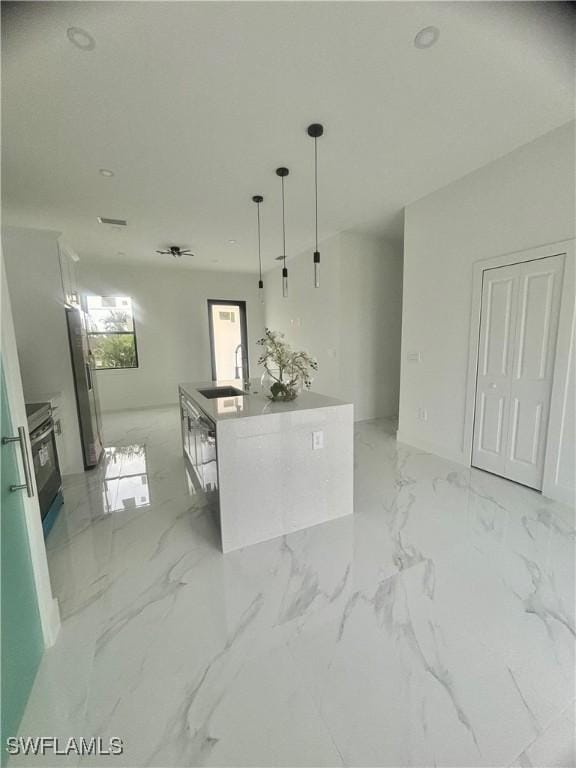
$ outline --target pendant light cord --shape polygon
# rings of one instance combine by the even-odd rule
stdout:
[[[258,201],[257,206],[257,211],[258,233],[258,247],[259,269],[259,281],[262,282],[262,276],[261,253],[261,232],[260,209],[260,204]]]
[[[282,191],[282,216],[283,238],[283,266],[286,267],[286,248],[285,225],[285,201],[284,180],[284,176],[281,177]]]
[[[315,229],[316,251],[318,251],[318,174],[317,151],[317,137],[314,137],[314,151],[315,173]]]

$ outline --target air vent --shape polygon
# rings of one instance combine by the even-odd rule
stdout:
[[[98,217],[99,223],[104,224],[116,226],[127,226],[127,221],[122,219],[118,219],[105,217]]]

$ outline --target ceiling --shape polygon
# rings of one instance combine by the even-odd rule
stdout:
[[[574,118],[574,24],[570,3],[474,2],[3,2],[3,222],[62,231],[82,258],[172,266],[175,260],[154,251],[173,243],[191,248],[196,256],[177,263],[199,269],[256,270],[256,211],[251,195],[263,194],[263,267],[270,268],[281,251],[280,181],[273,171],[281,164],[291,168],[286,183],[287,255],[292,255],[313,245],[313,141],[305,134],[308,123],[321,121],[326,133],[319,141],[320,238],[351,228],[401,241],[403,206]],[[429,24],[440,28],[436,46],[424,51],[413,46],[414,35]],[[95,40],[93,51],[79,50],[66,37],[69,27],[85,28]],[[119,230],[98,224],[97,216],[127,219],[128,226]],[[102,167],[115,171],[110,179],[99,174]]]

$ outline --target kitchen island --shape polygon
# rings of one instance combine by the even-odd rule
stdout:
[[[179,386],[183,448],[187,467],[197,489],[202,490],[213,509],[220,529],[222,551],[228,552],[350,514],[353,510],[353,405],[321,394],[306,391],[290,402],[272,402],[261,390],[260,383],[255,379],[245,393],[237,381],[185,383]]]

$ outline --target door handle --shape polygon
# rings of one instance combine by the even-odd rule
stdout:
[[[26,441],[26,429],[23,427],[18,427],[18,436],[10,437],[2,437],[2,444],[4,445],[16,442],[20,442],[20,447],[25,479],[25,484],[10,485],[10,491],[13,492],[26,489],[28,497],[34,497],[34,492],[32,478]]]

